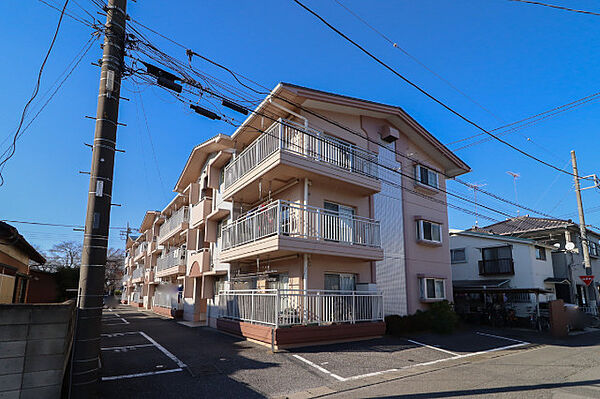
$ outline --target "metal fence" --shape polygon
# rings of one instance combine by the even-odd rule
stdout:
[[[165,221],[159,228],[159,240],[168,235],[176,229],[183,223],[189,221],[189,207],[184,207],[174,212],[169,218],[168,217]]]
[[[596,316],[600,315],[600,307],[594,306],[579,306],[579,310],[587,314],[588,314]]]
[[[320,162],[326,163],[357,173],[372,177],[378,178],[377,155],[371,152],[313,129],[307,128],[294,122],[283,119],[279,119],[262,134],[248,147],[237,156],[224,170],[224,178],[225,188],[230,186],[272,154],[279,150],[302,156]]]
[[[132,279],[138,279],[143,278],[144,269],[140,267],[134,269],[132,273]]]
[[[155,291],[153,298],[152,306],[167,308],[171,309],[174,308],[178,309],[182,309],[183,304],[181,302],[181,293],[176,293]]]
[[[277,327],[282,326],[315,324],[319,325],[335,323],[347,323],[379,321],[384,320],[383,305],[383,294],[378,292],[354,291],[342,291],[274,289],[270,290],[236,290],[220,291],[218,299],[219,317],[259,324],[269,325]]]
[[[286,201],[279,200],[273,202],[266,206],[247,213],[241,216],[233,222],[222,227],[222,249],[226,250],[276,234],[293,237],[297,237],[373,247],[381,247],[380,226],[379,221],[367,218],[351,215],[344,215],[321,208],[306,206]]]
[[[165,253],[162,257],[157,258],[155,271],[159,272],[166,269],[180,265],[185,265],[187,255],[187,251],[181,248]]]

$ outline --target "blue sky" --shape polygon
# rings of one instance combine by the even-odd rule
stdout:
[[[585,15],[503,0],[472,1],[406,0],[365,2],[352,0],[342,2],[437,73],[496,115],[488,114],[378,36],[332,0],[306,0],[307,4],[412,80],[489,130],[600,91],[598,82],[600,17]],[[128,12],[132,17],[270,88],[283,81],[400,106],[443,142],[451,142],[479,132],[411,88],[330,31],[292,1],[178,1],[176,6],[157,0],[130,2]],[[95,114],[99,69],[89,64],[101,57],[101,51],[96,43],[50,104],[19,141],[17,151],[5,169],[5,185],[0,188],[1,218],[80,225],[84,223],[88,177],[77,172],[90,170],[90,150],[82,144],[92,140],[94,123],[83,116]],[[129,126],[118,129],[118,147],[127,151],[117,156],[113,201],[123,205],[112,209],[112,226],[139,225],[145,209],[162,209],[171,197],[173,186],[193,146],[218,133],[232,133],[233,126],[200,117],[156,88],[144,88],[141,96],[150,129],[146,131],[142,106],[130,80],[124,82],[122,94],[133,101],[122,102],[120,120]],[[23,106],[34,87],[36,74],[58,19],[58,13],[39,1],[29,0],[0,2],[0,34],[4,59],[0,66],[3,85],[0,100],[0,142],[14,132]],[[560,217],[575,217],[576,204],[570,178],[531,160],[497,142],[491,141],[456,152],[474,169],[462,179],[487,185],[484,189],[514,200],[512,178],[505,173],[509,170],[519,173],[518,202]],[[592,102],[503,138],[509,142],[560,167],[570,168],[569,150],[576,149],[582,174],[596,173],[599,103]],[[42,80],[42,93],[51,85],[90,37],[90,29],[70,19],[65,19]],[[31,242],[46,248],[63,239],[81,240],[82,234],[67,228],[16,225]],[[472,226],[475,217],[450,209],[450,227],[465,228]],[[562,1],[561,5],[600,12],[600,5],[594,0]],[[600,205],[600,191],[591,190],[583,194],[587,209]],[[482,203],[515,215],[514,207],[478,195]],[[184,51],[164,40],[155,40],[162,50],[184,59]],[[196,67],[216,76],[227,77],[208,64],[195,61]],[[77,0],[78,4],[95,14],[91,0]],[[449,188],[472,198],[467,189],[455,183]],[[588,214],[588,223],[600,224],[600,212]],[[118,232],[112,231],[111,246],[122,246]],[[79,15],[86,15],[72,1],[68,9]],[[473,206],[450,199],[451,203],[473,210]],[[151,141],[158,161],[154,163]],[[60,7],[60,0],[48,0]],[[499,220],[503,217],[484,211]]]

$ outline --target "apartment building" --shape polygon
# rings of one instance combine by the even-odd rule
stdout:
[[[194,148],[175,186],[176,198],[145,228],[157,235],[154,299],[162,287],[177,288],[184,319],[207,321],[210,325],[263,340],[266,333],[260,326],[316,325],[324,328],[346,322],[368,334],[381,333],[383,315],[413,313],[432,302],[452,297],[447,214],[445,203],[445,179],[469,172],[469,167],[400,108],[325,92],[281,82],[231,136],[220,134]],[[132,240],[130,252],[147,240],[148,236]],[[296,338],[280,336],[268,339],[281,343]],[[428,296],[432,284],[439,288]]]

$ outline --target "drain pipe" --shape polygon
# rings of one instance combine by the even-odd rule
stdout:
[[[269,98],[269,103],[270,103],[274,106],[282,110],[303,120],[304,120],[304,126],[307,130],[308,128],[308,119],[305,117],[275,102],[274,102],[272,98]]]
[[[307,310],[307,299],[308,267],[308,254],[304,252],[303,257],[303,282],[304,298],[303,302],[304,310],[303,314],[304,316],[304,320],[306,321],[308,317]],[[308,237],[308,201],[309,191],[308,193],[309,185],[309,181],[306,177],[304,180],[304,196],[303,200],[304,206],[304,233],[305,237]]]

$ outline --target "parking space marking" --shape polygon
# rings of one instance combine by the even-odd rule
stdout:
[[[164,354],[172,360],[180,367],[187,367],[187,365],[180,360],[170,352],[162,346],[159,344],[153,339],[143,332],[139,330],[139,333],[143,336],[162,352]]]
[[[100,349],[105,350],[113,350],[117,351],[131,348],[154,347],[164,354],[170,359],[177,364],[178,367],[173,369],[162,370],[147,372],[113,376],[108,376],[102,377],[102,381],[106,381],[130,378],[143,377],[145,376],[184,371],[182,370],[188,366],[165,348],[148,335],[142,331],[134,331],[132,332],[127,332],[107,334],[100,334],[104,337],[111,338],[129,335],[138,334],[144,337],[150,344],[129,345],[118,347],[105,347]]]
[[[458,354],[444,349],[433,346],[423,343],[409,339],[406,340],[408,341],[415,344],[445,353],[454,356],[459,356]]]
[[[322,372],[331,376],[339,381],[345,381],[346,379],[335,374],[316,364],[298,355],[295,354],[292,356],[311,366]]]
[[[151,342],[150,344],[129,345],[124,346],[108,347],[104,347],[100,349],[102,350],[117,350],[132,349],[145,347],[149,347],[154,346]]]
[[[122,321],[119,323],[104,323],[103,321],[103,326],[121,325],[125,324],[126,325],[131,324],[125,318],[116,313],[112,313],[109,318],[107,318],[103,316],[102,319],[106,319],[107,320],[112,319],[118,319]]]
[[[156,371],[140,373],[132,374],[125,375],[115,376],[102,377],[102,381],[106,381],[122,379],[141,377],[153,375],[184,371],[183,370],[182,368],[175,368],[177,369],[172,369]]]
[[[446,358],[405,366],[398,368],[385,370],[359,375],[348,377],[342,377],[296,354],[292,356],[324,373],[331,376],[341,382],[351,381],[398,371],[417,367],[426,366],[448,361],[471,357],[487,353],[512,349],[525,346],[531,344],[528,342],[522,341],[515,339],[484,333],[476,332],[477,334],[499,339],[503,339],[517,343],[505,346],[460,355],[443,349],[420,343],[419,342],[407,339],[407,341],[432,349],[441,351],[452,355],[454,356]]]
[[[476,334],[489,337],[501,339],[515,342],[522,343],[526,341],[521,341],[516,339],[505,337],[500,336],[487,333],[479,332],[475,332]]]

